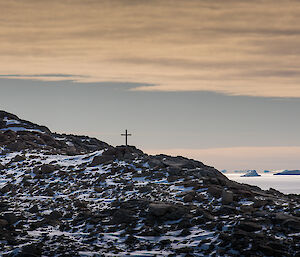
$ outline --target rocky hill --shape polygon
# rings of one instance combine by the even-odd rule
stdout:
[[[132,146],[128,147],[123,146],[113,147],[94,138],[52,133],[48,128],[25,121],[9,113],[0,110],[0,256],[300,256],[300,195],[285,195],[273,189],[264,191],[257,187],[241,184],[231,181],[218,171],[200,162],[182,157],[172,157],[165,155],[150,156]]]

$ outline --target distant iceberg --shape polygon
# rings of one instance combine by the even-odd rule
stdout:
[[[244,170],[235,170],[232,172],[237,173],[246,173],[250,170],[246,169]]]
[[[257,170],[248,170],[246,174],[240,176],[243,177],[253,177],[262,176],[260,175],[255,171]]]
[[[300,175],[300,170],[286,170],[279,172],[272,175]]]

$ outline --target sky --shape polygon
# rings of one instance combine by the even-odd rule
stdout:
[[[300,0],[255,0],[251,1],[233,0],[174,0],[170,1],[140,0],[43,0],[10,1],[0,0],[0,109],[14,113],[22,118],[47,126],[53,131],[93,136],[112,145],[124,144],[121,134],[127,128],[133,135],[128,141],[150,154],[164,153],[194,158],[219,169],[300,169],[300,141],[299,136],[300,82]]]

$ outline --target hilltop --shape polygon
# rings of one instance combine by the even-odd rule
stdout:
[[[173,157],[161,154],[153,156],[147,154],[133,146],[112,146],[95,138],[53,133],[48,128],[21,119],[15,115],[0,110],[0,255],[7,256],[300,256],[300,195],[284,195],[273,189],[265,191],[257,187],[233,182],[216,169],[198,161],[179,156]]]

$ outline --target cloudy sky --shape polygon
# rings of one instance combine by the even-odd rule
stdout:
[[[299,133],[300,87],[300,0],[255,0],[251,1],[233,0],[158,0],[64,0],[28,0],[24,1],[10,0],[0,0],[0,108],[35,122],[47,125],[52,131],[91,135],[114,145],[123,143],[120,133],[127,127],[134,135],[129,141],[149,153],[163,152],[193,157],[220,169],[240,169],[244,168],[271,169],[300,168],[300,137]]]

